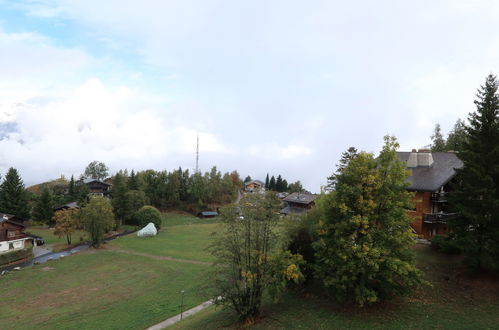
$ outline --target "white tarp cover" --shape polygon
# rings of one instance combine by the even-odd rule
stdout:
[[[150,222],[142,229],[137,232],[137,236],[139,237],[143,237],[154,236],[157,234],[157,230],[152,222]]]

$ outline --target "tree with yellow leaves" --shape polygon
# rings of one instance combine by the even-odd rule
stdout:
[[[72,233],[76,231],[80,225],[79,218],[79,210],[74,208],[65,209],[55,212],[53,219],[55,223],[55,227],[54,234],[60,236],[58,237],[66,236],[67,244],[70,245],[71,243]]]
[[[370,304],[386,298],[406,292],[412,287],[422,282],[420,273],[415,266],[411,249],[414,239],[410,226],[411,220],[406,211],[411,205],[411,193],[406,191],[408,173],[404,163],[398,160],[396,153],[398,145],[394,137],[386,136],[384,148],[376,159],[372,153],[361,152],[347,162],[336,174],[335,190],[321,197],[317,204],[319,214],[319,239],[314,244],[316,251],[317,276],[322,280],[325,286],[331,289],[338,300],[342,301],[351,299],[359,305]]]

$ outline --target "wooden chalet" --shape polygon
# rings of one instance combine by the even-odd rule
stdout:
[[[0,254],[8,253],[26,248],[32,246],[33,242],[33,238],[29,236],[24,233],[25,227],[26,226],[11,219],[16,217],[8,214],[0,213]]]
[[[246,192],[250,192],[259,191],[265,189],[265,183],[259,180],[252,180],[245,183],[245,190]]]
[[[110,192],[112,185],[108,183],[99,180],[93,179],[88,179],[83,182],[88,186],[90,195],[92,195],[106,197],[110,194]]]
[[[283,199],[284,204],[284,208],[279,212],[284,215],[293,214],[298,214],[303,213],[307,211],[312,208],[315,204],[315,200],[317,197],[317,195],[308,193],[300,193],[297,192],[290,194]]]
[[[451,193],[449,184],[455,175],[455,169],[462,168],[463,164],[454,152],[432,152],[426,149],[421,149],[417,152],[414,148],[411,152],[397,152],[398,158],[407,163],[407,167],[411,172],[411,176],[407,179],[410,185],[407,189],[415,193],[415,208],[408,211],[414,220],[411,225],[416,234],[427,239],[431,239],[434,235],[446,235],[448,231],[447,223],[457,215],[448,211],[447,194]]]

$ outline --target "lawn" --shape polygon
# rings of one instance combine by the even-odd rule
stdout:
[[[112,247],[144,253],[157,256],[167,256],[175,258],[186,259],[201,261],[213,261],[214,259],[206,249],[213,240],[212,233],[216,230],[219,225],[214,219],[201,220],[197,218],[190,216],[175,214],[165,214],[163,217],[163,226],[155,237],[140,238],[135,235],[130,235],[113,240],[110,244]]]
[[[89,250],[80,254],[13,272],[1,277],[2,289],[0,304],[0,324],[12,329],[53,329],[57,328],[110,329],[142,329],[179,313],[180,291],[185,290],[184,302],[185,308],[190,308],[206,300],[207,296],[204,286],[207,276],[203,274],[208,270],[210,266],[147,258],[110,250]]]
[[[43,237],[46,245],[53,244],[68,244],[65,236],[60,237],[54,234],[54,229],[49,228],[45,227],[28,227],[25,231],[30,233],[36,235]],[[78,230],[72,234],[72,243],[74,244],[78,243],[87,239],[87,233],[82,230]]]
[[[499,278],[490,275],[470,276],[461,265],[459,257],[451,257],[434,252],[429,247],[418,245],[415,249],[420,267],[425,273],[432,286],[423,288],[408,297],[367,308],[347,307],[338,305],[323,297],[321,293],[307,294],[296,292],[287,292],[277,304],[267,303],[264,307],[263,318],[251,328],[258,329],[407,329],[435,328],[444,329],[499,329]],[[175,325],[172,329],[213,329],[222,328],[235,329],[240,327],[234,313],[211,307]]]

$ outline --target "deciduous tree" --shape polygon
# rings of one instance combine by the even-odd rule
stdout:
[[[65,236],[67,241],[67,244],[70,245],[72,240],[72,234],[78,229],[80,225],[79,218],[79,209],[73,208],[67,209],[60,210],[54,213],[53,220],[55,223],[54,234],[60,237]]]
[[[316,206],[320,212],[319,231],[319,239],[314,245],[316,252],[317,275],[323,282],[325,286],[331,289],[338,300],[352,300],[360,305],[369,304],[392,296],[401,294],[421,282],[420,272],[416,269],[410,248],[415,241],[410,227],[411,219],[405,210],[411,206],[411,194],[406,191],[406,179],[408,175],[404,163],[398,160],[396,153],[397,143],[393,137],[385,137],[385,144],[378,158],[369,153],[361,152],[344,164],[340,163],[338,171],[335,175],[335,190],[319,199]]]
[[[80,218],[83,228],[88,232],[94,247],[99,247],[102,242],[104,234],[113,228],[114,224],[114,216],[111,203],[107,198],[101,197],[92,197],[87,205],[81,209]]]
[[[92,161],[92,162],[88,164],[85,170],[84,175],[86,178],[89,178],[97,180],[101,180],[105,179],[108,175],[108,171],[109,169],[104,163],[97,161]]]
[[[300,266],[302,259],[300,255],[292,255],[289,251],[283,252],[277,249],[275,229],[278,219],[277,208],[279,204],[274,194],[268,194],[263,197],[260,193],[244,196],[238,205],[230,205],[221,212],[222,226],[214,244],[211,246],[211,250],[216,259],[214,274],[215,295],[221,297],[217,303],[230,307],[239,315],[242,320],[250,321],[258,316],[264,294],[278,295],[288,281],[300,281],[302,277]]]

